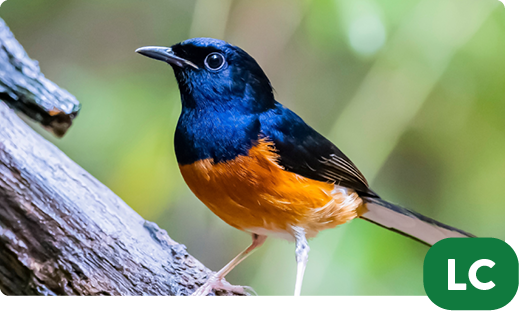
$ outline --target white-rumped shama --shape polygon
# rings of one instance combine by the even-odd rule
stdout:
[[[309,252],[308,240],[322,230],[331,228],[357,218],[361,218],[429,245],[447,237],[474,237],[472,235],[381,199],[368,185],[367,181],[351,160],[332,143],[305,123],[299,116],[275,100],[271,83],[257,62],[243,50],[224,41],[208,38],[193,38],[169,47],[141,47],[136,52],[151,58],[163,61],[171,65],[178,83],[182,104],[182,110],[175,133],[174,143],[177,160],[183,177],[191,190],[207,207],[228,224],[253,236],[252,244],[212,277],[193,294],[206,295],[214,288],[242,291],[242,287],[229,285],[222,279],[269,236],[281,237],[296,242],[297,273],[295,295],[299,295]]]

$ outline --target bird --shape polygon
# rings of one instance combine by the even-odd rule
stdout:
[[[476,237],[471,234],[382,199],[370,187],[365,177],[350,159],[334,144],[310,126],[300,117],[275,99],[272,84],[256,60],[244,50],[225,41],[211,38],[192,38],[170,46],[146,46],[135,50],[139,54],[165,62],[173,68],[181,99],[182,109],[174,135],[174,150],[182,177],[194,195],[227,224],[251,235],[252,243],[210,278],[191,295],[205,296],[215,289],[243,292],[243,287],[230,285],[224,278],[231,270],[265,242],[268,237],[282,238],[294,243],[297,266],[294,295],[300,295],[309,252],[308,241],[320,232],[359,218],[411,238],[428,246],[448,237]]]

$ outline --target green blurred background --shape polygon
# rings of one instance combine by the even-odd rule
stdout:
[[[387,199],[478,235],[504,239],[505,118],[504,75],[504,6],[497,0],[291,0],[222,1],[210,0],[186,1],[147,0],[9,0],[0,7],[0,14],[31,57],[39,61],[44,74],[79,98],[83,108],[68,134],[59,141],[37,127],[37,131],[61,148],[70,157],[110,188],[145,218],[154,221],[167,230],[173,239],[187,245],[189,252],[213,270],[219,269],[251,242],[248,235],[232,228],[213,215],[189,190],[182,180],[173,153],[173,134],[181,108],[178,90],[172,71],[168,66],[133,53],[136,48],[147,45],[170,45],[191,37],[213,37],[223,39],[241,47],[255,57],[272,81],[278,100],[298,113],[311,125],[338,145],[357,165],[380,195]],[[427,247],[361,220],[326,231],[310,242],[311,251],[303,288],[303,295],[423,295],[422,266]],[[228,275],[230,283],[250,285],[261,295],[290,295],[293,291],[296,269],[293,244],[272,238],[257,252]]]

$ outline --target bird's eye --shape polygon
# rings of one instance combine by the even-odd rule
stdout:
[[[222,54],[215,52],[213,52],[208,55],[204,61],[207,68],[211,70],[216,71],[222,68],[225,63],[225,60]]]

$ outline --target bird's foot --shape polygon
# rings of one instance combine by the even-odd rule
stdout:
[[[209,293],[214,289],[219,290],[223,290],[238,294],[250,294],[244,288],[251,289],[246,287],[240,286],[231,285],[231,284],[224,280],[224,278],[219,278],[218,275],[214,274],[207,280],[205,284],[198,288],[191,296],[205,296]]]

